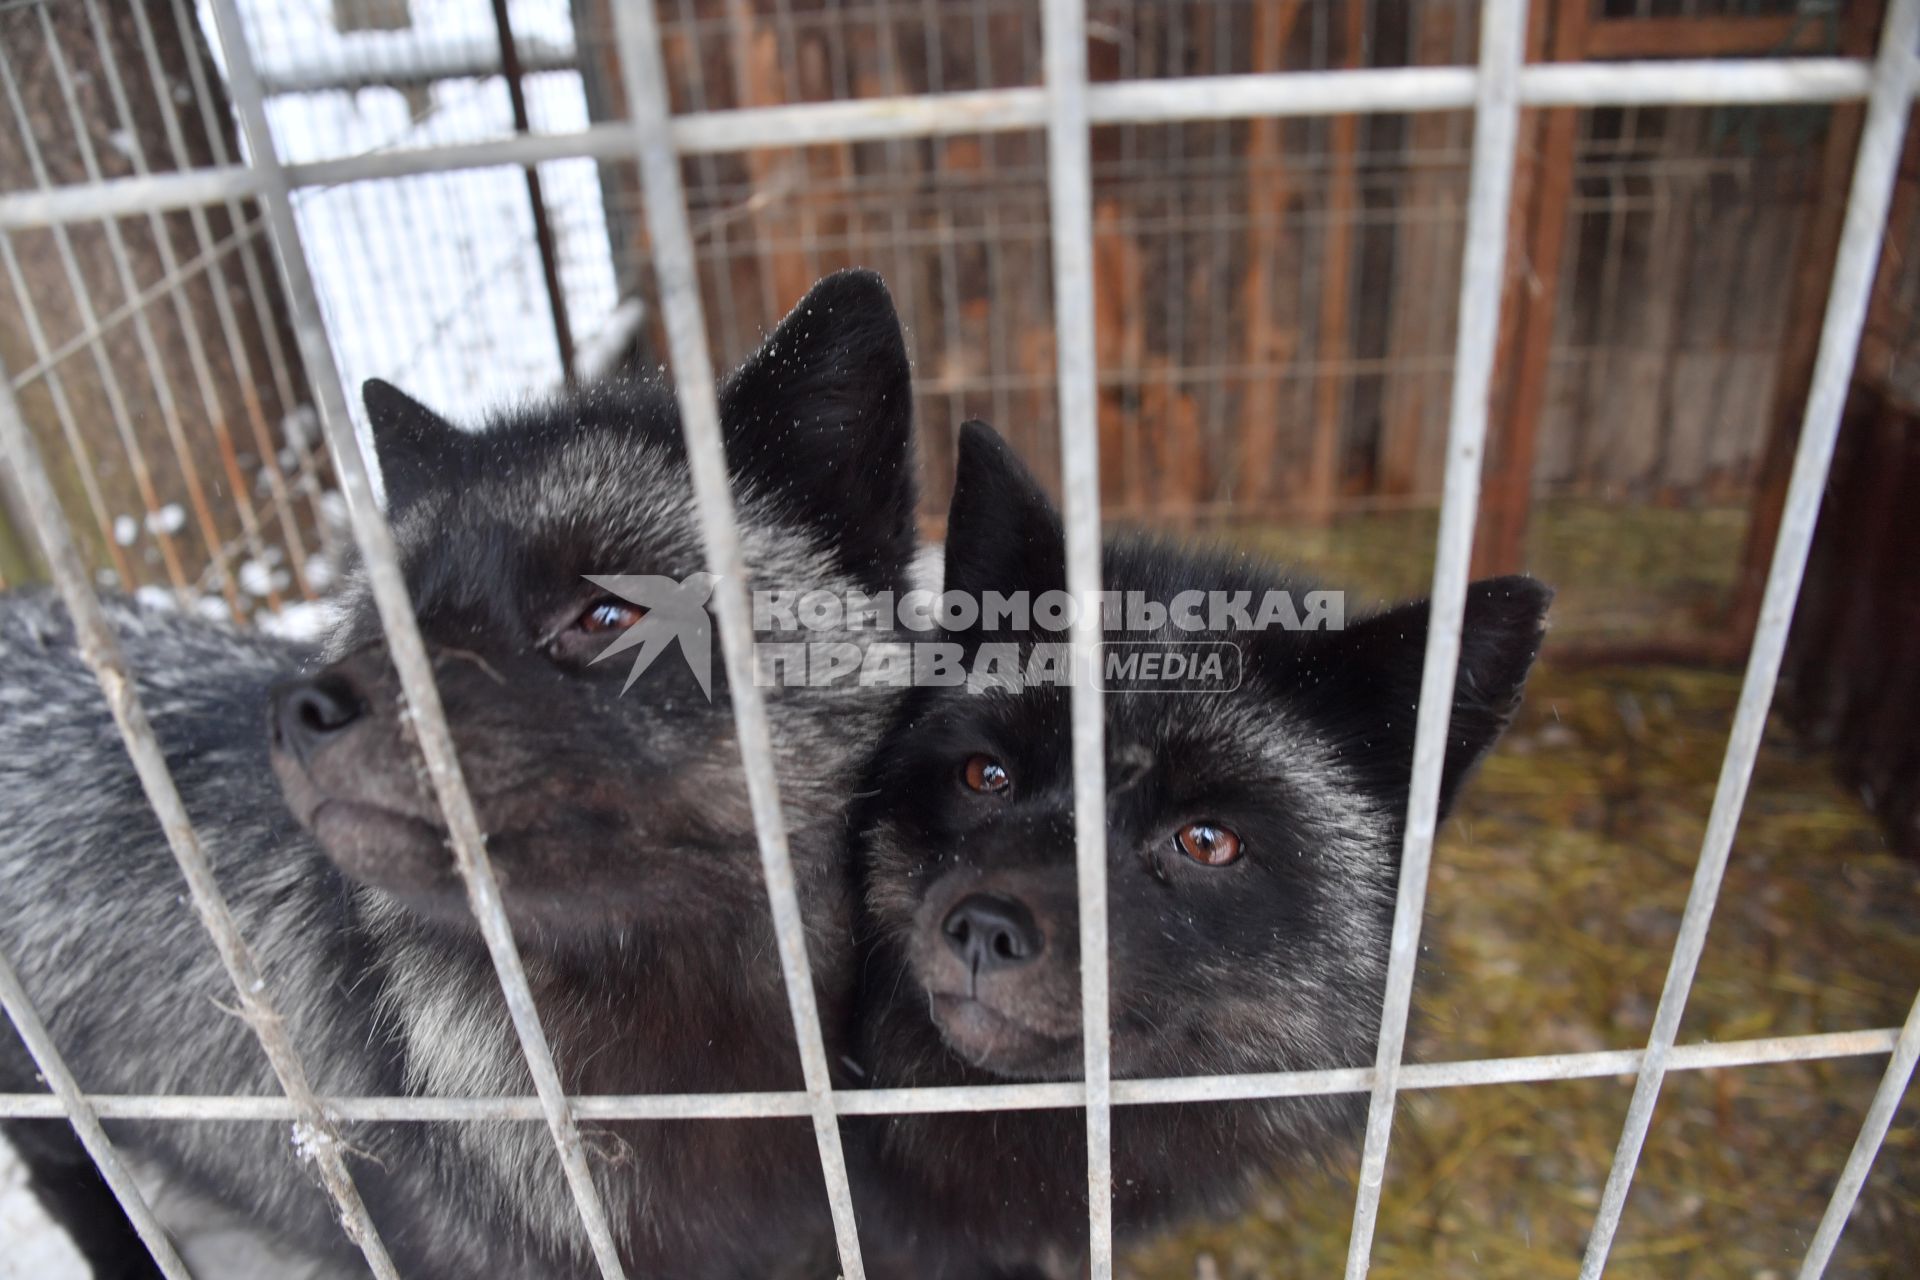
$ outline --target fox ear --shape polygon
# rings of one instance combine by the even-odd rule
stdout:
[[[824,533],[849,567],[885,580],[902,572],[914,549],[916,490],[912,452],[912,387],[906,345],[892,299],[878,274],[850,269],[822,279],[721,388],[721,406],[729,466],[736,480],[805,524]]]
[[[372,434],[389,512],[397,511],[416,499],[445,465],[449,454],[464,437],[460,431],[440,415],[388,382],[375,378],[363,383],[362,396]]]
[[[1310,718],[1338,748],[1341,760],[1361,773],[1361,780],[1403,814],[1410,784],[1417,709],[1430,617],[1428,601],[1398,606],[1350,624],[1341,632],[1290,637],[1305,642],[1289,648],[1293,669],[1276,671],[1279,681],[1308,703]],[[1441,783],[1440,812],[1444,818],[1469,772],[1499,737],[1518,708],[1524,682],[1541,645],[1552,589],[1527,576],[1508,576],[1469,585]]]
[[[1003,594],[1026,590],[1034,596],[1066,586],[1064,539],[1061,518],[1045,491],[999,434],[985,422],[969,421],[961,427],[953,491],[947,525],[945,555],[945,589],[978,597],[989,590]]]

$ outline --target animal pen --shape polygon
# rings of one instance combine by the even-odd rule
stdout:
[[[1633,1077],[1603,1188],[1578,1202],[1582,1280],[1605,1271],[1663,1089],[1674,1074],[1885,1056],[1885,1070],[1796,1265],[1809,1278],[1827,1269],[1920,1057],[1920,1001],[1903,1024],[1681,1042],[1680,1033],[1764,735],[1851,387],[1869,386],[1911,442],[1920,382],[1920,179],[1907,129],[1920,83],[1920,0],[1171,0],[849,0],[524,0],[434,4],[424,0],[0,0],[0,433],[8,459],[0,574],[56,582],[243,1010],[285,1091],[282,1097],[88,1095],[1,956],[0,996],[50,1090],[0,1097],[0,1115],[70,1120],[169,1277],[188,1274],[101,1125],[120,1119],[291,1123],[374,1274],[395,1275],[339,1141],[357,1123],[512,1121],[549,1127],[602,1274],[622,1275],[580,1126],[610,1119],[810,1118],[826,1175],[844,1275],[863,1276],[839,1121],[912,1111],[1084,1109],[1093,1276],[1114,1275],[1108,1126],[1113,1107],[1352,1092],[1371,1098],[1343,1255],[1349,1278],[1371,1267],[1400,1094]],[[1094,689],[1072,695],[1086,1065],[1081,1081],[917,1090],[834,1089],[814,1000],[761,696],[752,678],[746,589],[713,396],[715,358],[735,360],[820,273],[856,262],[879,268],[897,295],[913,348],[929,502],[944,505],[956,424],[988,417],[1064,495],[1071,591],[1097,591],[1102,516],[1195,530],[1280,522],[1311,542],[1356,516],[1381,516],[1395,549],[1432,538],[1431,616],[1385,1009],[1372,1067],[1237,1077],[1113,1079],[1108,1069],[1102,713]],[[674,374],[711,568],[722,646],[806,1087],[793,1093],[570,1097],[542,1030],[366,462],[347,388],[376,373],[458,413],[660,358]],[[1745,664],[1685,902],[1639,1046],[1404,1061],[1433,855],[1441,765],[1468,577],[1526,567],[1567,510],[1577,538],[1593,509],[1744,507],[1708,612],[1636,615],[1569,644],[1587,662],[1625,654]],[[97,601],[101,584],[271,628],[323,597],[349,540],[362,556],[473,908],[515,1021],[533,1097],[316,1097],[194,832]],[[1096,613],[1082,609],[1074,643],[1098,642]]]

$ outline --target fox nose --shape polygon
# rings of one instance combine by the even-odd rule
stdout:
[[[1041,954],[1046,944],[1030,910],[1017,900],[996,895],[975,893],[965,898],[949,912],[941,927],[949,945],[974,974],[1026,965]]]
[[[318,748],[348,728],[361,717],[366,706],[354,685],[338,672],[325,672],[313,678],[283,684],[273,692],[270,721],[275,744],[305,763]]]

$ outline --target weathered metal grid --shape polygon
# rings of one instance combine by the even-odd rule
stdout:
[[[16,393],[39,381],[73,459],[88,513],[122,588],[138,586],[132,517],[114,519],[91,453],[124,466],[135,490],[131,497],[160,553],[160,580],[184,602],[196,594],[222,598],[237,617],[247,603],[234,588],[274,609],[320,590],[339,543],[325,498],[326,475],[295,416],[297,374],[277,324],[248,323],[270,314],[264,217],[245,218],[238,201],[227,201],[217,210],[197,205],[185,210],[192,237],[166,235],[158,210],[145,218],[145,240],[111,225],[53,228],[38,244],[19,246],[0,228],[0,257],[28,350],[11,381]],[[42,145],[22,98],[38,73],[49,72],[59,95],[42,107],[68,125],[73,152],[96,181],[100,167],[123,159],[136,175],[189,165],[199,138],[213,164],[229,165],[232,154],[208,57],[197,41],[187,43],[170,69],[161,50],[167,31],[191,30],[195,20],[186,0],[122,7],[86,0],[60,12],[91,46],[65,46],[49,5],[5,6],[9,34],[0,49],[0,95],[10,109],[0,147],[17,148],[21,167],[8,177],[47,186],[47,168],[62,160],[57,145]],[[168,478],[148,460],[140,410],[159,409],[184,486],[173,493],[193,507],[205,555],[179,544],[161,493]],[[112,289],[91,297],[76,243],[86,233],[106,237],[123,301],[110,308]],[[183,411],[210,423],[212,440],[224,465],[207,476],[175,426]],[[70,333],[61,334],[60,299],[33,275],[35,253],[53,252],[71,302]],[[237,524],[223,544],[210,518],[205,490],[226,485]],[[265,492],[250,492],[236,454],[250,449],[258,458]],[[121,369],[109,356],[108,343],[131,332],[139,343]],[[84,351],[103,398],[89,406],[87,373],[73,366]],[[180,393],[163,371],[189,372],[197,398]],[[87,445],[88,424],[112,427],[112,440]],[[173,327],[148,316],[166,298]],[[90,90],[98,106],[90,119],[79,104]],[[272,570],[284,552],[285,573]]]
[[[1091,84],[1085,89],[1089,124],[1100,125],[1376,112],[1467,110],[1475,105],[1476,71],[1469,67],[1411,67],[1261,74]],[[1048,116],[1045,88],[1025,87],[684,113],[669,118],[674,149],[690,155],[844,142],[1017,131],[1043,127]],[[1872,75],[1870,65],[1845,57],[1528,65],[1518,73],[1517,93],[1522,106],[1726,105],[1853,102],[1866,98]],[[637,146],[635,125],[630,121],[598,123],[584,130],[360,155],[283,167],[290,184],[306,187],[502,164],[525,164],[572,158],[631,159]],[[74,186],[12,192],[0,197],[0,228],[30,227],[258,196],[266,184],[263,174],[244,165],[230,164]]]
[[[578,1137],[577,1118],[809,1115],[815,1122],[846,1275],[863,1276],[837,1125],[838,1115],[1073,1106],[1087,1109],[1093,1275],[1110,1277],[1109,1106],[1364,1091],[1372,1097],[1347,1275],[1366,1274],[1397,1090],[1563,1079],[1635,1071],[1638,1083],[1581,1274],[1600,1275],[1666,1072],[1891,1052],[1883,1080],[1802,1267],[1806,1277],[1822,1273],[1920,1054],[1920,999],[1903,1028],[1697,1046],[1673,1044],[1755,759],[1804,566],[1882,239],[1897,159],[1919,80],[1920,0],[1892,0],[1877,58],[1521,66],[1524,0],[1489,0],[1478,67],[1293,73],[1088,85],[1082,3],[1046,0],[1044,87],[670,116],[661,75],[659,34],[648,6],[620,6],[619,45],[633,118],[572,133],[284,167],[275,158],[261,91],[231,0],[211,4],[253,163],[0,196],[0,228],[37,226],[258,197],[287,284],[297,335],[381,614],[474,910],[493,957],[537,1091],[534,1099],[316,1098],[308,1087],[183,811],[6,379],[0,375],[0,430],[44,550],[137,768],[286,1096],[278,1099],[86,1096],[79,1091],[7,966],[0,962],[0,996],[55,1092],[0,1097],[0,1115],[68,1117],[170,1276],[184,1276],[99,1127],[100,1118],[296,1120],[310,1127],[329,1191],[377,1275],[394,1273],[331,1137],[333,1123],[366,1119],[544,1119],[552,1131],[602,1274],[622,1273]],[[1148,1081],[1108,1080],[1105,972],[1104,813],[1098,699],[1077,690],[1073,710],[1087,1064],[1083,1082],[948,1089],[833,1091],[828,1080],[780,813],[765,712],[747,667],[744,591],[678,163],[681,154],[822,142],[1043,127],[1047,129],[1070,587],[1083,597],[1099,586],[1087,128],[1096,123],[1468,108],[1476,122],[1445,487],[1400,894],[1378,1056],[1374,1068]],[[1649,1043],[1638,1051],[1407,1065],[1401,1062],[1464,596],[1497,321],[1516,115],[1521,106],[1864,101],[1868,108],[1787,507],[1703,849]],[[629,157],[637,153],[709,559],[724,577],[717,599],[745,767],[807,1085],[802,1093],[568,1098],[539,1025],[383,520],[355,443],[289,203],[296,186],[571,156]]]

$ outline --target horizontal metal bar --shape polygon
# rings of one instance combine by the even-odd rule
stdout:
[[[1404,1064],[1398,1081],[1401,1091],[1552,1082],[1623,1075],[1636,1071],[1645,1050],[1633,1049],[1494,1059]],[[1150,1102],[1208,1102],[1369,1091],[1376,1075],[1371,1067],[1330,1071],[1115,1082],[1115,1103],[1134,1105]],[[1674,1051],[1671,1069],[1705,1070],[1889,1053],[1899,1033],[1895,1029],[1872,1030],[1690,1045]]]
[[[1367,1067],[1317,1071],[1112,1081],[1114,1105],[1200,1103],[1368,1092],[1375,1072]],[[1405,1064],[1399,1076],[1402,1091],[1541,1083],[1632,1075],[1645,1055],[1641,1048],[1548,1055]],[[1079,1082],[1052,1083],[833,1091],[830,1095],[837,1115],[848,1116],[1078,1108],[1085,1094]],[[1714,1070],[1891,1054],[1901,1040],[1899,1027],[1686,1045],[1673,1049],[1668,1070]],[[576,1116],[593,1120],[709,1120],[807,1116],[812,1102],[803,1091],[772,1091],[731,1094],[592,1095],[570,1097]],[[470,1097],[321,1097],[322,1110],[338,1122],[541,1121],[539,1099],[529,1096]],[[101,1118],[173,1121],[284,1121],[295,1117],[294,1107],[283,1097],[99,1094],[86,1097]],[[0,1118],[57,1118],[65,1114],[51,1094],[0,1094]]]
[[[1286,72],[1113,82],[1093,85],[1088,88],[1089,120],[1096,125],[1377,112],[1409,112],[1468,109],[1473,103],[1475,74],[1471,66]]]
[[[330,187],[350,182],[405,177],[489,167],[520,166],[581,157],[605,160],[630,158],[635,144],[631,125],[605,121],[582,130],[564,133],[503,135],[499,138],[430,148],[392,150],[284,166],[290,184],[296,188]]]
[[[1089,113],[1094,124],[1153,123],[1261,117],[1466,110],[1474,104],[1475,70],[1469,66],[1273,73],[1123,82],[1091,86],[1088,92]],[[1871,84],[1871,66],[1862,60],[1839,58],[1724,61],[1542,64],[1518,72],[1518,100],[1525,106],[1604,106],[1772,102],[1837,102],[1865,98]]]
[[[1786,59],[1708,60],[1697,62],[1574,63],[1535,65],[1522,70],[1519,82],[1519,99],[1525,106],[1674,105],[1829,103],[1861,100],[1870,92],[1873,68],[1866,61],[1843,58]]]
[[[260,175],[245,167],[232,165],[110,179],[100,183],[77,184],[0,194],[0,229],[17,230],[115,216],[217,203],[234,197],[253,196],[261,187]]]
[[[255,61],[262,90],[268,96],[353,90],[377,86],[424,85],[451,79],[494,77],[502,74],[501,49],[493,33],[426,39],[411,31],[353,32],[321,56],[283,50]],[[514,41],[521,72],[528,74],[577,70],[578,62],[574,40],[522,35]]]
[[[1005,89],[861,99],[684,114],[672,117],[671,131],[676,150],[685,153],[714,153],[828,143],[1040,129],[1046,120],[1044,91],[1036,86]]]
[[[1125,81],[1091,85],[1087,91],[1088,118],[1095,125],[1371,112],[1465,110],[1473,104],[1474,71],[1469,67],[1414,67]],[[1039,129],[1046,121],[1044,89],[1020,88],[877,98],[683,114],[669,121],[674,148],[685,155],[830,143]],[[1852,59],[1810,58],[1536,65],[1522,69],[1519,98],[1527,106],[1571,106],[1858,101],[1869,91],[1870,64]],[[632,124],[606,121],[583,130],[367,154],[283,167],[295,188],[584,157],[605,160],[629,158],[637,144]],[[0,228],[15,229],[252,197],[264,190],[261,173],[241,164],[0,195]]]

